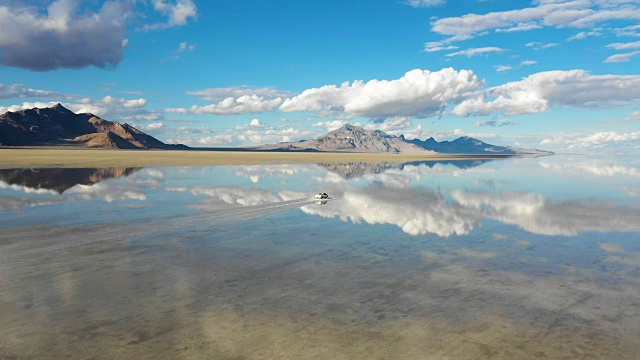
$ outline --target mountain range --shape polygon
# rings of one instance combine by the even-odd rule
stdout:
[[[130,125],[106,120],[89,113],[77,114],[58,104],[49,108],[35,108],[0,114],[0,146],[75,146],[93,148],[132,149],[162,149],[185,150],[190,148],[184,145],[176,145],[166,144]],[[211,149],[216,150],[288,151],[325,152],[392,153],[424,155],[437,154],[510,155],[549,155],[554,153],[535,149],[525,149],[488,144],[480,140],[465,136],[451,141],[436,141],[433,137],[425,140],[415,139],[407,139],[404,135],[394,136],[379,130],[367,130],[358,126],[346,124],[340,128],[312,140],[265,145],[249,148]]]
[[[337,129],[315,139],[296,142],[287,142],[276,144],[259,146],[255,149],[263,150],[314,151],[334,151],[345,152],[423,154],[463,154],[486,155],[552,155],[552,152],[535,149],[526,149],[488,144],[480,140],[465,136],[456,139],[452,141],[437,141],[432,137],[425,140],[415,139],[406,139],[404,135],[396,136],[387,134],[379,130],[368,130],[354,125],[346,124]]]
[[[139,149],[188,149],[183,145],[169,145],[129,125],[102,119],[90,113],[77,114],[59,104],[49,108],[35,108],[12,112],[8,111],[0,116],[0,146],[51,146],[72,145],[91,148]]]

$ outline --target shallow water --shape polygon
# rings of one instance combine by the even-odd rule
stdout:
[[[0,169],[0,358],[17,359],[85,358],[322,359],[635,359],[640,349],[640,159],[633,157],[598,158],[557,156],[540,158],[413,163],[343,164],[97,169]],[[323,205],[309,199],[320,190],[333,197]]]

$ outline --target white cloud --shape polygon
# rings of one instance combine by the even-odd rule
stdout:
[[[497,65],[493,67],[499,72],[502,72],[510,70],[514,69],[513,68],[512,66],[504,65]]]
[[[215,130],[204,128],[179,127],[174,130],[177,135],[166,141],[170,143],[182,143],[187,145],[202,146],[213,146],[223,144],[237,146],[250,146],[283,142],[297,141],[303,139],[307,139],[315,134],[306,130],[283,126],[274,127],[257,119],[252,119],[249,123],[237,126],[235,128],[226,130]]]
[[[443,0],[408,0],[404,3],[410,6],[418,8],[419,7],[430,7],[442,5],[446,2]]]
[[[481,48],[472,48],[448,54],[446,56],[450,57],[462,55],[469,57],[475,56],[478,55],[486,54],[494,52],[499,53],[506,51],[505,49],[497,47],[483,47]]]
[[[329,132],[337,129],[341,127],[348,122],[344,121],[338,120],[333,121],[319,122],[312,125],[312,127],[320,128],[324,129]]]
[[[542,112],[547,111],[551,106],[556,105],[578,108],[611,108],[631,105],[640,101],[640,75],[592,75],[582,70],[571,70],[569,71],[553,71],[537,73],[529,76],[520,81],[512,82],[489,89],[479,97],[467,99],[454,108],[452,113],[459,116],[474,114],[484,115],[499,112],[509,115]],[[493,98],[488,101],[485,97]]]
[[[540,145],[554,145],[563,146],[569,149],[579,148],[586,149],[598,149],[615,145],[640,145],[640,132],[618,133],[614,131],[604,131],[587,135],[581,134],[556,134],[552,137],[544,139],[540,142]]]
[[[159,130],[163,128],[164,128],[164,124],[162,122],[159,122],[155,123],[151,123],[143,127],[144,130],[150,131]]]
[[[602,33],[598,31],[592,31],[588,32],[580,32],[568,38],[567,41],[582,40],[588,37],[593,36],[602,36]]]
[[[245,96],[257,96],[269,100],[294,96],[295,94],[289,91],[279,90],[273,87],[265,87],[259,88],[247,86],[234,86],[236,87],[216,88],[210,88],[186,92],[187,94],[195,96],[204,101],[213,102],[218,102],[228,98],[237,98]]]
[[[392,135],[399,135],[405,130],[411,127],[412,125],[411,117],[403,116],[396,116],[398,117],[387,118],[382,122],[370,124],[365,125],[364,128],[368,130],[380,130]]]
[[[440,45],[435,45],[437,44],[441,44],[440,42],[436,42],[434,43],[425,43],[424,50],[426,52],[434,52],[446,50],[451,50],[458,49],[458,47],[456,46],[450,45],[446,46]]]
[[[155,10],[168,17],[167,23],[160,23],[145,25],[144,30],[154,30],[168,28],[176,26],[181,26],[186,24],[189,18],[197,18],[197,9],[192,0],[176,0],[175,3],[171,4],[164,0],[152,0],[152,3]]]
[[[171,113],[175,113],[186,114],[188,113],[188,109],[184,108],[165,108],[164,110],[167,112]]]
[[[640,54],[640,51],[633,51],[633,52],[621,54],[618,54],[610,56],[603,61],[606,63],[613,63],[626,62],[630,61],[630,58],[635,55]]]
[[[514,67],[510,65],[497,65],[493,67],[499,72],[502,72],[514,69]],[[530,66],[536,64],[537,64],[537,62],[532,60],[524,60],[526,61],[521,61],[519,65],[516,68],[518,69],[523,67],[524,66]]]
[[[640,49],[640,41],[634,41],[636,42],[622,43],[614,43],[606,45],[606,47],[614,48],[616,50],[638,49]]]
[[[270,126],[262,122],[258,119],[252,119],[249,124],[242,125],[236,126],[235,130],[259,129],[266,128],[270,128]]]
[[[71,98],[70,96],[51,91],[41,90],[36,89],[26,88],[21,84],[14,84],[8,85],[0,84],[0,99],[25,98]]]
[[[0,6],[0,23],[2,27],[0,34],[0,64],[39,71],[47,71],[59,68],[83,68],[91,65],[101,68],[113,68],[121,61],[123,53],[123,43],[127,31],[126,22],[132,8],[129,2],[117,1],[106,1],[98,12],[80,11],[78,1],[58,0],[50,3],[44,14],[33,6]]]
[[[611,119],[610,121],[629,122],[640,122],[640,111],[635,111],[629,114],[629,115],[622,118],[616,119]]]
[[[194,105],[189,109],[183,108],[167,108],[166,111],[185,114],[190,112],[197,114],[206,114],[229,115],[251,113],[260,113],[273,111],[277,107],[282,104],[284,97],[295,95],[288,91],[279,90],[272,87],[257,88],[245,86],[237,86],[239,87],[215,88],[210,88],[187,92],[187,94],[196,96],[204,101],[214,102],[206,106]]]
[[[181,43],[180,43],[177,53],[180,53],[186,51],[192,51],[195,49],[196,45],[194,44],[188,44],[187,42],[183,42]]]
[[[458,36],[462,35],[473,36],[485,31],[496,29],[508,29],[516,27],[520,24],[527,24],[532,29],[536,28],[535,25],[543,26],[584,28],[599,23],[615,20],[627,20],[640,19],[640,8],[637,3],[631,2],[613,4],[587,0],[559,1],[538,1],[535,6],[527,8],[498,12],[491,12],[483,15],[475,14],[468,14],[458,17],[452,17],[434,20],[432,24],[432,31],[445,35],[451,35]]]
[[[271,111],[278,106],[282,104],[283,100],[279,98],[268,100],[260,96],[253,94],[255,95],[247,95],[236,98],[232,97],[227,98],[217,103],[204,106],[194,105],[190,108],[190,112],[197,114],[237,115],[237,114],[270,112]]]
[[[130,109],[137,109],[145,106],[146,104],[146,99],[142,98],[131,100],[126,100],[122,99],[122,104],[125,108]]]
[[[109,0],[103,2],[68,0],[41,1],[25,5],[17,1],[4,5],[0,5],[0,23],[2,27],[0,34],[0,63],[4,65],[38,71],[48,71],[60,68],[78,69],[90,66],[106,69],[115,68],[122,60],[124,48],[129,45],[127,21],[135,17],[146,18],[150,16],[146,1],[129,0],[125,1]],[[146,25],[144,29],[158,29],[184,25],[188,19],[196,16],[196,7],[191,0],[177,0],[174,5],[161,0],[153,0],[153,9],[168,17],[168,21],[162,24]],[[94,7],[101,3],[98,9]]]
[[[351,116],[361,116],[375,118],[402,116],[426,117],[440,112],[448,103],[457,101],[464,93],[478,89],[482,83],[472,71],[466,70],[457,71],[451,68],[446,68],[435,72],[417,69],[408,72],[398,80],[378,80],[346,82],[339,86],[331,85],[308,89],[297,96],[285,100],[280,107],[280,111],[287,112],[294,112],[328,110],[343,111]]]

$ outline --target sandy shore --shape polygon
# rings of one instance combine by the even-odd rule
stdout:
[[[0,168],[33,167],[133,167],[156,166],[196,166],[219,165],[248,165],[271,164],[304,163],[316,163],[323,162],[330,163],[353,162],[404,162],[438,160],[497,158],[508,157],[504,155],[489,156],[485,155],[459,155],[445,154],[441,155],[389,154],[339,153],[264,152],[224,151],[186,151],[140,150],[102,150],[80,149],[0,149]]]

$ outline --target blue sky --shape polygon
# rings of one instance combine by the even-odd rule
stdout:
[[[527,1],[484,0],[330,1],[199,1],[195,0],[47,1],[0,0],[0,112],[60,103],[77,112],[91,112],[106,119],[129,123],[165,141],[198,146],[239,146],[314,138],[347,122],[397,135],[443,140],[469,135],[491,143],[573,152],[640,153],[640,3],[636,0],[549,0]]]

